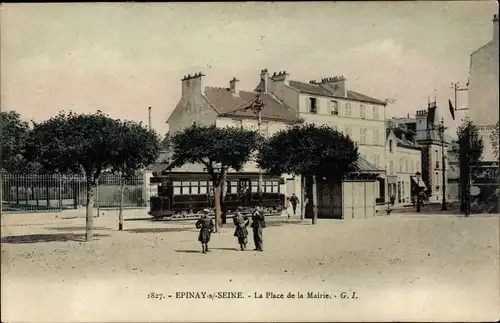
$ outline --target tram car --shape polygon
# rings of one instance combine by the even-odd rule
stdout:
[[[157,185],[157,196],[150,197],[150,209],[149,214],[156,219],[176,217],[189,217],[194,216],[205,209],[215,210],[214,191],[211,176],[206,173],[186,173],[178,174],[171,173],[150,178],[150,185]],[[280,191],[280,187],[284,182],[283,178],[264,175],[262,181],[263,187],[262,194],[258,194],[259,174],[255,173],[248,174],[228,173],[222,189],[226,194],[221,197],[223,210],[228,214],[233,213],[237,207],[242,207],[245,213],[255,206],[261,205],[266,215],[280,213],[285,207],[285,195]]]

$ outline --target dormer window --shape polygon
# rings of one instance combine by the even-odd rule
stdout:
[[[331,104],[330,109],[331,116],[332,115],[339,115],[339,106],[337,101],[333,100],[332,100],[330,104]]]
[[[313,114],[317,114],[318,111],[317,106],[317,99],[312,97],[310,97],[309,100],[309,112]]]

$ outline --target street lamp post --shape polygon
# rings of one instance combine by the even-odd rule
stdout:
[[[416,199],[417,207],[416,212],[421,212],[420,192],[420,186],[421,174],[422,173],[418,172],[414,174],[417,182],[417,195]]]
[[[442,118],[441,123],[438,127],[438,133],[439,131],[441,137],[442,159],[442,190],[442,204],[441,208],[442,212],[447,210],[446,199],[446,173],[445,156],[445,152],[444,133],[446,128],[444,125],[444,118],[443,120]]]

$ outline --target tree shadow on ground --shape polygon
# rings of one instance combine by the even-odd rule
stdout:
[[[70,241],[75,242],[85,242],[85,234],[63,233],[59,233],[57,234],[35,234],[15,236],[9,236],[1,238],[1,243],[18,244],[30,243],[51,242],[66,242]],[[109,237],[109,234],[94,234],[94,238],[103,237]]]
[[[87,228],[84,226],[76,226],[74,227],[46,227],[44,228],[50,230],[65,231],[73,231],[84,230]],[[93,230],[112,230],[111,228],[105,227],[93,227]]]
[[[139,228],[135,229],[131,229],[125,230],[132,233],[158,233],[177,232],[197,232],[199,231],[195,229],[183,228]]]

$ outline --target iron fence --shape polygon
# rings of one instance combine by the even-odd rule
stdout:
[[[50,175],[8,174],[0,174],[0,186],[1,208],[2,212],[36,212],[57,211],[65,209],[74,209],[85,206],[87,202],[87,184],[85,176]],[[96,191],[95,206],[101,208],[114,208],[119,207],[120,199],[120,190],[121,176],[114,174],[105,174],[100,177]],[[123,207],[146,207],[146,185],[143,174],[140,174],[132,178],[124,181]]]

